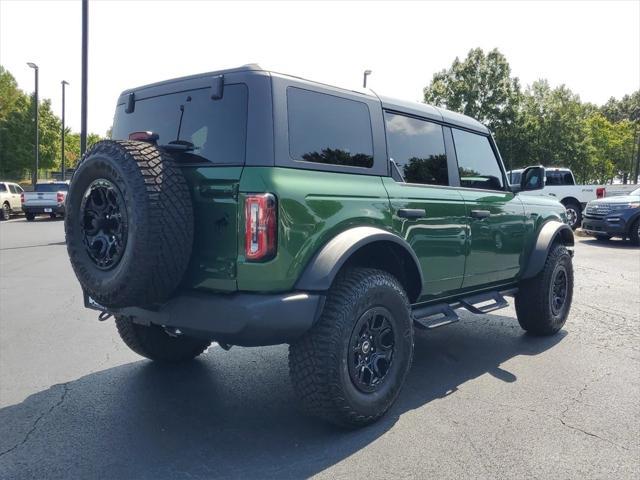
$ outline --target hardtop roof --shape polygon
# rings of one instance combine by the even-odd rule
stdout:
[[[379,96],[372,91],[356,90],[351,90],[339,87],[331,86],[332,88],[346,92],[361,94],[373,98],[378,98],[381,102],[383,108],[458,126],[485,134],[490,134],[489,129],[483,124],[471,117],[427,104],[418,102],[396,99],[384,96]],[[138,92],[142,90],[159,87],[190,80],[234,73],[250,73],[274,75],[304,82],[309,84],[324,85],[323,83],[291,75],[263,69],[258,64],[247,64],[239,67],[213,71],[175,78],[149,84],[126,90],[121,93],[120,99],[132,92]]]

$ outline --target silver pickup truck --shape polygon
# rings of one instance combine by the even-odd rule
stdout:
[[[33,192],[24,192],[22,195],[22,207],[27,221],[33,221],[37,215],[44,214],[48,214],[52,219],[59,215],[64,216],[66,196],[69,189],[69,182],[51,182],[49,183],[37,183]]]

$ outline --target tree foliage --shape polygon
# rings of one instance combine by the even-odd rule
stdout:
[[[4,178],[17,179],[28,178],[35,166],[35,128],[34,113],[35,107],[34,96],[27,94],[18,88],[14,77],[0,65],[0,176]],[[61,119],[52,112],[50,99],[44,99],[39,102],[38,120],[39,124],[39,142],[40,146],[39,167],[43,170],[59,170],[61,166]],[[67,129],[65,133],[65,158],[67,167],[73,167],[79,158],[79,135]],[[88,134],[88,146],[101,139],[95,134]]]
[[[428,86],[424,90],[424,102],[472,116],[492,129],[508,169],[534,164],[570,167],[581,182],[606,182],[620,176],[625,182],[635,170],[634,156],[638,154],[637,142],[640,122],[640,90],[619,100],[612,98],[602,107],[582,102],[577,94],[564,85],[553,88],[542,78],[522,91],[518,79],[511,76],[511,71],[505,56],[495,49],[486,54],[480,49],[472,49],[463,61],[456,58],[449,69],[436,73]]]

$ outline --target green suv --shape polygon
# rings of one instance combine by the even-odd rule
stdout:
[[[457,321],[456,308],[482,314],[508,305],[505,296],[513,296],[521,328],[538,335],[552,335],[563,327],[571,305],[573,285],[572,254],[574,239],[561,204],[550,198],[517,195],[519,191],[543,188],[544,168],[532,166],[523,172],[521,185],[510,185],[491,132],[474,119],[424,104],[404,102],[337,88],[249,66],[180,78],[125,91],[117,101],[112,140],[97,143],[84,155],[73,177],[67,199],[66,238],[70,260],[83,289],[86,306],[100,311],[100,320],[113,316],[122,339],[133,351],[158,362],[190,361],[215,341],[223,348],[289,343],[290,376],[296,394],[307,411],[340,425],[363,426],[380,418],[395,402],[411,366],[415,328],[428,330]]]

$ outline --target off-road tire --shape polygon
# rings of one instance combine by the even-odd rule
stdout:
[[[574,220],[569,222],[569,226],[574,230],[580,227],[582,223],[582,209],[579,203],[571,200],[569,200],[562,203],[567,211],[571,210],[575,212]]]
[[[348,268],[337,277],[328,293],[321,316],[311,330],[289,347],[289,369],[294,391],[307,412],[335,424],[346,427],[361,427],[376,421],[389,409],[396,399],[404,383],[411,364],[413,353],[413,327],[407,295],[396,278],[384,271],[366,268]],[[377,391],[367,393],[358,390],[351,378],[348,367],[350,338],[359,319],[372,307],[385,307],[391,314],[395,342],[392,362]]]
[[[629,235],[629,239],[632,244],[636,246],[640,245],[640,218],[633,223],[633,224],[630,230]]]
[[[146,326],[134,323],[127,317],[115,315],[115,321],[118,332],[125,344],[134,352],[151,360],[160,362],[173,363],[183,362],[191,360],[203,353],[210,345],[209,341],[199,339],[182,335],[174,337],[170,336],[163,328],[155,325]]]
[[[94,300],[107,307],[142,306],[165,301],[179,284],[186,270],[192,252],[194,223],[192,203],[187,183],[170,155],[150,143],[134,141],[108,141],[98,142],[85,154],[76,170],[67,196],[65,222],[66,243],[71,263],[81,285]],[[89,255],[84,244],[82,199],[93,181],[105,179],[121,194],[127,229],[125,248],[117,263],[109,269],[101,269]]]
[[[27,221],[34,221],[35,219],[35,214],[31,213],[25,213],[25,217]]]
[[[522,281],[515,299],[515,304],[517,316],[520,326],[528,332],[535,335],[544,336],[555,334],[564,326],[571,307],[573,291],[573,274],[572,259],[566,247],[559,243],[552,246],[542,270],[533,278]],[[561,309],[554,311],[550,292],[553,287],[554,275],[560,269],[564,269],[567,281],[565,299]]]
[[[2,205],[2,207],[0,211],[0,220],[8,220],[10,219],[11,211],[10,205],[6,202]]]

